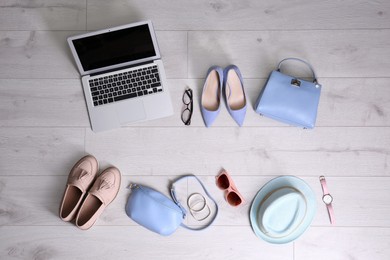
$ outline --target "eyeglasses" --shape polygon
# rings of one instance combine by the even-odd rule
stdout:
[[[191,88],[187,88],[183,94],[182,100],[185,106],[185,107],[182,112],[181,117],[182,122],[186,125],[190,125],[191,123],[191,119],[193,111],[193,93]]]
[[[230,176],[226,171],[227,170],[222,170],[222,171],[216,178],[216,184],[220,189],[225,190],[225,200],[232,206],[237,206],[241,204],[245,201],[241,194],[238,191],[234,183],[232,178]]]

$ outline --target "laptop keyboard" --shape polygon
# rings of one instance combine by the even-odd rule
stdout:
[[[111,75],[90,79],[89,82],[94,106],[98,106],[126,99],[133,98],[156,93],[163,91],[157,67],[157,64],[152,66],[133,70]]]

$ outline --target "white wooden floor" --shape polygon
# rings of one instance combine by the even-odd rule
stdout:
[[[390,2],[386,0],[309,1],[255,0],[238,1],[216,0],[183,1],[135,0],[7,0],[0,3],[0,259],[291,259],[298,260],[325,259],[390,259]],[[151,18],[154,23],[167,74],[175,115],[169,118],[138,124],[99,134],[91,132],[78,72],[66,42],[67,36]],[[137,225],[125,215],[124,208],[129,191],[125,187],[131,182],[143,183],[168,194],[168,182],[186,172],[200,176],[220,205],[220,213],[214,225],[202,232],[191,232],[181,228],[170,237],[161,237]],[[252,198],[267,181],[279,175],[295,175],[307,180],[317,195],[318,210],[312,225],[303,236],[293,243],[282,245],[271,245],[257,238],[251,230],[248,214]],[[316,129],[304,130],[283,125],[257,115],[252,107],[269,73],[281,59],[291,56],[304,58],[312,63],[323,86]],[[92,229],[84,232],[58,218],[58,210],[70,168],[84,154],[93,154],[100,162],[101,170],[110,165],[118,166],[123,175],[121,192],[107,209]],[[198,104],[205,74],[210,65],[223,65],[235,64],[241,68],[250,104],[243,127],[239,129],[224,108],[212,129],[205,129]],[[238,209],[227,205],[220,190],[215,187],[214,177],[222,167],[232,174],[247,203]],[[182,93],[188,85],[195,91],[195,109],[191,127],[184,127],[180,119]],[[325,208],[321,200],[322,191],[318,179],[318,175],[325,175],[333,195],[337,226],[330,226]],[[191,183],[184,183],[184,190],[190,191]]]

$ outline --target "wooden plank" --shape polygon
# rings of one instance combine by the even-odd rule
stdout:
[[[2,198],[0,220],[0,226],[67,226],[72,225],[59,219],[58,214],[69,171],[77,160],[73,161],[66,160],[69,164],[64,166],[57,171],[64,175],[58,176],[54,173],[50,176],[0,176],[0,194]],[[390,191],[390,179],[386,177],[371,178],[367,177],[327,177],[329,189],[334,198],[333,206],[335,211],[336,227],[386,227],[390,226],[388,202],[388,195]],[[242,206],[232,207],[226,203],[223,191],[217,188],[215,184],[215,176],[219,173],[209,176],[199,176],[208,191],[218,203],[219,213],[212,226],[240,226],[244,229],[250,229],[248,214],[253,199],[257,193],[265,184],[277,176],[241,176],[227,168],[232,176],[238,189],[246,201]],[[107,208],[95,224],[97,226],[138,226],[126,215],[124,210],[130,191],[127,187],[132,183],[144,185],[155,189],[169,197],[169,184],[179,176],[156,176],[144,175],[130,176],[120,167],[122,174],[121,189],[116,199]],[[303,177],[315,193],[317,200],[317,212],[311,227],[331,227],[325,206],[322,201],[322,191],[318,177]],[[211,217],[215,212],[213,204],[204,193],[203,190],[195,180],[189,179],[175,184],[177,196],[183,206],[187,208],[187,198],[195,192],[204,194],[211,209]],[[185,222],[193,226],[203,226],[211,219],[199,222],[188,212]],[[346,193],[346,187],[350,187]],[[101,166],[100,171],[105,169]]]
[[[0,2],[0,30],[86,30],[86,0],[81,1],[77,0],[61,1],[63,0],[41,0],[37,1],[21,0],[9,0]]]
[[[65,39],[69,36],[82,33],[83,32],[55,31],[0,31],[0,51],[2,58],[0,61],[0,78],[12,78],[16,79],[35,78],[39,78],[76,79],[80,77],[72,55]],[[187,77],[187,60],[185,54],[187,51],[187,34],[184,32],[161,32],[158,39],[161,53],[162,53],[164,60],[166,72],[168,78],[180,78]]]
[[[156,36],[158,41],[159,48],[161,53],[165,71],[166,71],[167,78],[187,78],[188,71],[187,64],[187,32],[162,31],[163,32],[156,32]]]
[[[68,175],[73,166],[80,158],[70,159],[64,161],[58,170],[50,175],[20,176],[15,175],[7,176],[0,176],[0,193],[3,199],[1,203],[0,226],[17,226],[21,225],[40,226],[52,225],[53,226],[68,226],[72,224],[64,222],[58,216],[61,202],[66,186]],[[169,181],[175,178],[175,176],[127,176],[125,172],[122,172],[121,188],[117,197],[105,210],[95,225],[97,226],[138,225],[127,216],[124,210],[130,191],[128,187],[131,183],[135,183],[148,186],[157,190],[169,197]],[[105,169],[100,166],[100,172]]]
[[[390,49],[390,30],[336,30],[310,31],[190,31],[188,37],[189,47],[188,62],[189,78],[203,78],[208,69],[212,65],[226,66],[232,63],[240,67],[244,78],[267,78],[270,72],[276,67],[278,62],[287,57],[298,57],[308,60],[315,69],[319,78],[324,77],[387,77],[390,73],[390,61],[382,58]],[[295,62],[288,67],[294,66]]]
[[[276,128],[272,127],[260,129],[256,128],[184,128],[128,128],[97,134],[87,130],[86,137],[86,151],[95,155],[106,163],[112,163],[121,167],[128,175],[179,175],[186,171],[201,175],[213,175],[222,167],[226,167],[240,175],[276,175],[287,174],[309,176],[321,174],[336,176],[386,176],[389,172],[388,164],[390,141],[389,128],[319,128],[314,131],[308,131],[296,128]]]
[[[69,172],[72,166],[61,168],[62,176],[15,176],[0,176],[1,211],[0,226],[39,226],[54,225],[61,226],[70,224],[61,221],[57,215]],[[372,178],[368,177],[327,177],[329,189],[334,198],[333,205],[335,211],[336,227],[386,227],[390,225],[387,195],[390,191],[390,180],[385,177]],[[238,189],[246,200],[242,206],[235,208],[227,204],[224,198],[224,193],[215,186],[215,176],[199,176],[208,191],[218,203],[219,209],[219,214],[212,226],[236,226],[249,227],[248,214],[253,199],[261,188],[269,181],[278,176],[240,176],[228,169],[232,176]],[[122,170],[122,180],[121,189],[116,199],[104,212],[95,225],[100,226],[110,226],[125,225],[138,226],[135,222],[129,219],[123,210],[130,192],[127,188],[130,183],[138,183],[155,189],[170,197],[169,192],[170,183],[179,176],[129,176]],[[317,200],[317,212],[311,227],[330,227],[328,215],[325,206],[321,200],[322,192],[318,177],[305,177],[304,179],[315,192]],[[186,207],[188,196],[195,192],[204,193],[198,183],[192,179],[175,184],[177,195],[182,205]],[[188,213],[186,220],[189,225],[198,226],[203,225],[209,221],[198,222]],[[215,211],[211,201],[204,195],[207,199],[213,215]],[[36,189],[44,184],[46,189]],[[351,187],[346,194],[345,187]]]
[[[0,79],[0,126],[77,126],[90,127],[89,121],[80,80],[76,79]],[[344,78],[326,78],[320,81],[323,86],[316,124],[317,128],[323,126],[390,126],[390,88],[386,87],[390,84],[389,78],[370,78],[364,79]],[[175,112],[173,116],[157,120],[128,124],[129,127],[139,126],[146,127],[184,127],[180,118],[183,107],[182,96],[186,87],[192,87],[194,96],[193,101],[194,109],[190,127],[205,127],[200,110],[200,102],[204,81],[200,79],[169,79],[168,84]],[[286,125],[259,115],[254,111],[255,102],[265,83],[265,79],[244,79],[244,85],[248,101],[247,112],[243,127],[261,127],[270,126],[285,127]],[[213,126],[236,127],[236,124],[227,111],[223,100],[220,113]]]
[[[327,177],[329,189],[334,198],[333,206],[335,211],[336,226],[345,227],[387,227],[390,225],[387,193],[390,194],[390,179],[387,177],[372,178],[368,177]],[[215,177],[218,173],[212,176],[200,176],[200,178],[210,194],[216,199],[219,209],[219,215],[213,225],[220,226],[250,226],[248,215],[250,210],[253,199],[257,193],[265,184],[277,176],[239,176],[237,172],[233,172],[227,169],[233,178],[238,189],[246,201],[240,207],[232,207],[224,200],[224,192],[215,186]],[[314,192],[317,199],[317,212],[311,226],[316,227],[320,226],[325,227],[331,227],[326,208],[322,200],[323,193],[318,176],[316,177],[304,177],[303,180],[307,182]],[[187,203],[187,199],[190,194],[197,193],[201,193],[206,198],[211,209],[212,215],[215,211],[213,208],[213,204],[196,181],[192,179],[188,179],[188,190],[187,194],[177,194],[182,205],[188,209]],[[200,222],[195,220],[190,214],[187,215],[188,221],[190,225],[201,226],[209,222],[210,218]],[[187,186],[184,182],[175,186]],[[346,195],[346,187],[350,187]]]
[[[81,127],[79,126],[89,127],[88,115],[80,80],[74,79],[0,79],[0,125],[5,126],[66,126]]]
[[[389,49],[385,39],[390,38],[390,30],[357,31],[319,31],[314,34],[308,30],[300,32],[301,40],[293,40],[293,32],[189,32],[188,74],[190,78],[203,78],[209,66],[216,64],[223,66],[234,63],[239,66],[245,78],[267,78],[270,71],[275,68],[278,61],[289,56],[295,56],[302,57],[312,62],[320,78],[325,77],[387,77],[390,71],[390,62],[381,58],[384,54],[382,49]],[[0,32],[0,37],[3,43],[0,48],[3,57],[0,61],[0,78],[78,78],[79,76],[65,39],[76,32],[19,31],[15,32]],[[182,32],[161,32],[159,40],[168,78],[187,78],[186,33]],[[364,53],[370,47],[370,55],[366,57]],[[236,38],[240,38],[243,44],[236,44]],[[260,43],[256,40],[261,38],[264,40]],[[282,48],[286,45],[290,46],[289,49]],[[350,41],[358,43],[352,46]],[[318,59],[320,52],[323,58]],[[232,53],[226,56],[226,52]],[[261,51],[266,48],[267,52]]]
[[[103,0],[89,0],[87,9],[88,23],[88,29],[102,28],[108,25],[116,25],[144,19],[151,19],[159,30],[281,30],[312,29],[343,29],[366,28],[389,28],[390,20],[390,6],[388,1],[384,0],[372,2],[361,0],[355,1],[351,0],[334,3],[325,1],[304,1],[288,4],[281,0],[273,0],[261,1],[251,0],[243,2],[217,1],[183,1],[177,0],[167,3],[156,0],[150,1],[135,0],[131,1],[119,0],[113,4]]]
[[[60,227],[56,226],[40,227],[0,227],[2,235],[0,239],[0,258],[7,258],[11,257],[20,258],[46,258],[61,259],[80,258],[84,259],[91,258],[105,259],[109,258],[118,259],[167,259],[167,257],[172,260],[185,258],[190,259],[254,259],[260,257],[273,260],[292,259],[293,244],[273,245],[264,243],[255,237],[249,228],[244,230],[239,227],[214,227],[201,232],[192,232],[181,228],[172,235],[168,237],[159,236],[141,227],[124,226],[108,227],[95,227],[87,231],[78,230],[74,227]]]
[[[2,59],[0,59],[0,78],[28,79],[37,78],[69,78],[78,79],[79,75],[66,41],[67,37],[77,33],[78,32],[52,31],[0,31],[0,40],[3,44],[0,45],[0,52],[2,55]]]
[[[389,259],[390,255],[390,249],[389,245],[390,237],[390,229],[386,228],[376,228],[312,228],[307,231],[301,239],[294,243],[294,259],[298,260],[311,259],[325,260],[330,259],[338,260],[351,259],[362,260],[366,259],[385,260]]]
[[[366,226],[379,227],[389,227],[390,223],[389,219],[390,213],[388,205],[388,199],[390,192],[390,178],[386,177],[369,177],[349,178],[343,177],[341,174],[337,177],[327,177],[327,183],[334,198],[333,206],[335,211],[336,225],[341,227],[348,226],[362,227]],[[329,220],[325,206],[321,200],[318,200],[318,211],[315,225],[321,225],[326,227],[330,227]],[[316,190],[318,199],[322,197],[322,191],[317,178],[308,182]]]
[[[390,80],[386,78],[367,78],[363,79],[353,78],[325,78],[320,80],[323,86],[318,111],[316,126],[319,127],[323,126],[327,127],[332,126],[390,126],[390,88],[388,88]],[[184,79],[182,80],[169,80],[168,84],[171,96],[175,114],[170,117],[152,121],[135,124],[129,124],[129,126],[169,126],[182,127],[181,112],[184,109],[182,101],[182,96],[186,87],[192,88],[194,97],[193,100],[193,115],[191,121],[191,127],[205,127],[200,110],[200,102],[204,83],[204,79]],[[244,79],[244,86],[248,102],[247,111],[243,127],[288,126],[279,122],[260,116],[254,111],[255,107],[256,101],[266,81],[265,79]],[[224,126],[222,127],[236,127],[237,125],[227,111],[225,103],[222,99],[221,104],[221,111],[212,127]]]
[[[0,154],[2,155],[0,161],[0,175],[5,175],[14,176],[21,175],[25,176],[30,175],[64,175],[64,169],[71,169],[68,167],[75,163],[77,158],[81,158],[84,153],[84,129],[60,128],[0,128]]]

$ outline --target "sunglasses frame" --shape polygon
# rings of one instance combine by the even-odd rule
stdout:
[[[240,205],[244,203],[245,201],[245,200],[238,190],[232,178],[227,171],[223,169],[216,177],[216,184],[218,188],[225,191],[225,199],[228,203],[230,205],[235,207]],[[234,204],[229,201],[228,197],[230,193],[234,193],[240,198],[241,202],[237,204]],[[227,188],[223,188],[219,185],[218,180],[224,175],[226,176],[229,183],[229,185]]]

